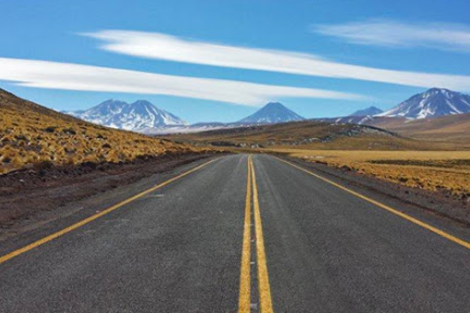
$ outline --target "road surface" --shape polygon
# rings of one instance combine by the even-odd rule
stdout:
[[[400,208],[355,192],[268,155],[228,155],[214,160],[100,213],[20,249],[11,251],[0,258],[0,312],[308,312],[470,312],[470,244],[466,235],[453,233],[452,226],[431,216],[421,218],[402,213]]]

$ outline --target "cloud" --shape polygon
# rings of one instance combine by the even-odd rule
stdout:
[[[89,91],[118,92],[166,95],[202,99],[245,105],[258,106],[280,97],[295,97],[354,100],[366,99],[359,95],[326,90],[259,84],[247,82],[202,78],[166,75],[144,72],[93,66],[45,61],[4,58],[0,58],[0,80],[12,81],[21,86],[41,88]]]
[[[445,87],[450,89],[470,91],[470,76],[391,70],[341,63],[323,59],[315,55],[295,53],[284,51],[231,46],[191,40],[159,33],[155,33],[115,30],[104,30],[84,35],[105,41],[100,47],[105,50],[132,56],[181,62],[235,68],[258,70],[305,75],[346,79],[353,79],[427,88],[434,87]]]
[[[351,22],[342,24],[320,25],[314,25],[311,29],[313,32],[342,39],[348,42],[356,44],[395,47],[424,47],[433,48],[441,50],[452,50],[466,52],[470,52],[470,27],[458,24],[440,23],[404,23],[398,21],[375,19],[359,22]]]

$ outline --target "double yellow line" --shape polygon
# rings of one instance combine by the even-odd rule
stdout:
[[[261,313],[269,313],[273,312],[266,258],[259,205],[256,177],[251,155],[249,155],[248,162],[247,185],[244,228],[240,283],[239,308],[239,313],[249,313],[251,309],[251,278],[250,274],[251,244],[251,201],[253,198],[253,212],[255,225],[258,283],[260,310]],[[354,196],[364,200],[374,205],[438,235],[463,247],[470,249],[470,242],[461,239],[411,216],[341,185],[292,163],[277,157],[278,160],[336,187]]]
[[[258,189],[256,181],[256,176],[252,160],[252,156],[250,155],[247,162],[247,184],[245,212],[241,267],[239,305],[239,313],[249,313],[251,308],[251,261],[251,201],[253,198],[253,211],[255,228],[257,271],[260,313],[272,313],[273,311],[266,257],[259,204],[258,193]]]

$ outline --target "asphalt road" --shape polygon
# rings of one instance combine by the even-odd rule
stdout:
[[[447,312],[470,312],[470,245],[467,238],[454,234],[451,225],[432,216],[413,221],[365,199],[268,155],[231,155],[222,157],[184,176],[177,178],[126,203],[122,203],[97,216],[20,250],[15,250],[0,259],[0,312],[250,312]]]

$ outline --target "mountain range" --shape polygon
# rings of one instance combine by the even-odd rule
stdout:
[[[236,122],[228,123],[213,122],[205,123],[198,123],[190,125],[180,118],[164,110],[158,108],[147,100],[140,100],[130,104],[123,101],[115,100],[108,100],[87,110],[64,112],[73,116],[93,123],[115,128],[135,131],[148,134],[157,134],[181,132],[197,132],[225,128],[231,128],[249,125],[257,125],[281,123],[306,120],[302,117],[278,102],[270,102],[253,114]]]
[[[332,118],[323,118],[318,120],[339,123],[344,123],[370,125],[376,125],[381,124],[383,119],[396,119],[403,122],[405,121],[436,118],[444,116],[470,113],[470,96],[457,92],[441,88],[432,88],[422,93],[417,94],[402,102],[396,106],[384,112],[378,112],[379,109],[372,107],[358,111],[348,116]]]
[[[130,104],[120,100],[109,100],[87,110],[82,111],[66,112],[71,115],[90,122],[115,128],[130,130],[151,134],[158,134],[184,132],[197,132],[225,128],[232,128],[250,125],[260,125],[302,121],[306,119],[278,102],[270,102],[251,115],[238,121],[230,123],[211,122],[190,125],[180,118],[164,110],[158,108],[147,100],[140,100]],[[328,122],[371,125],[377,124],[378,120],[384,118],[403,118],[407,120],[435,118],[441,116],[470,113],[470,96],[446,89],[440,88],[432,88],[424,92],[413,96],[407,100],[384,112],[379,108],[372,106],[343,117],[314,119]]]

